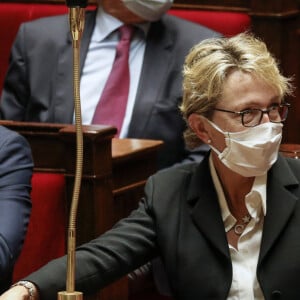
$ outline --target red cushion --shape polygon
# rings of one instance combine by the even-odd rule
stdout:
[[[250,16],[246,13],[230,12],[211,11],[199,10],[175,9],[171,9],[168,13],[176,16],[205,26],[216,31],[221,33],[226,36],[232,36],[242,32],[250,28],[251,20]]]
[[[28,229],[23,248],[21,254],[18,259],[14,269],[13,280],[16,281],[34,271],[52,259],[59,257],[66,253],[65,237],[66,219],[65,181],[64,175],[58,174],[34,173],[32,180],[32,211]]]

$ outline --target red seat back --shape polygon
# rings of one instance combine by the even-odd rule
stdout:
[[[14,282],[34,271],[52,259],[59,257],[66,253],[65,233],[66,231],[66,209],[65,186],[65,180],[64,176],[60,174],[34,173],[32,180],[32,211],[28,229],[23,248],[21,253],[15,265],[13,277]]]
[[[171,9],[168,13],[176,16],[190,21],[196,23],[203,25],[209,28],[221,33],[225,36],[232,36],[250,29],[251,23],[251,19],[249,15],[245,13],[232,12],[212,11],[197,10],[177,9]]]

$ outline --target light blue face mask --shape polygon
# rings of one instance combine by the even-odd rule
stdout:
[[[123,0],[124,5],[131,11],[138,16],[142,18],[146,21],[156,21],[161,18],[162,15],[172,6],[173,2],[173,0]]]
[[[224,135],[226,145],[225,149],[221,152],[211,145],[209,145],[223,163],[226,166],[233,171],[245,177],[249,177],[260,176],[266,173],[276,161],[278,156],[278,152],[282,137],[282,129],[283,125],[280,123],[273,123],[269,122],[261,124],[255,127],[245,129],[244,131],[234,132],[225,132],[219,128],[216,124],[207,119],[213,128]]]

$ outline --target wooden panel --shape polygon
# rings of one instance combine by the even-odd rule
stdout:
[[[253,11],[264,12],[270,14],[277,14],[275,13],[281,14],[284,12],[296,11],[298,10],[298,6],[297,1],[293,0],[278,0],[272,1],[268,0],[266,1],[256,0],[252,0],[251,7],[252,5],[252,13]]]
[[[234,11],[245,12],[250,10],[250,1],[236,0],[227,0],[229,1],[215,0],[175,0],[173,6],[174,7],[193,9],[219,10],[220,11]]]
[[[296,159],[300,159],[300,144],[281,144],[280,149],[281,154],[287,157],[295,158]]]
[[[254,33],[264,40],[273,54],[279,62],[282,73],[286,76],[295,78],[293,81],[296,88],[294,97],[288,97],[286,100],[292,104],[284,129],[283,141],[291,143],[300,143],[300,136],[299,132],[300,124],[299,113],[300,107],[299,98],[299,80],[300,76],[299,59],[300,48],[299,45],[299,11],[283,11],[280,13],[261,11],[252,12],[251,15]]]

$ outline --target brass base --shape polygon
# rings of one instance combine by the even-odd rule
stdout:
[[[72,292],[63,291],[58,293],[58,298],[56,299],[61,300],[82,300],[83,298],[83,293],[75,291],[73,292]]]

